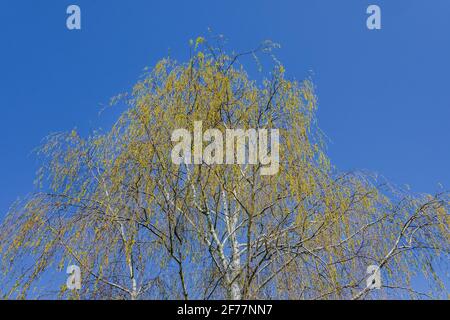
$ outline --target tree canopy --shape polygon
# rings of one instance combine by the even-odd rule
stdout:
[[[270,73],[262,72],[263,80],[251,80],[241,59],[247,56],[271,55],[272,43],[266,42],[254,50],[242,54],[227,53],[221,45],[214,45],[200,37],[191,44],[190,58],[184,63],[168,58],[162,59],[137,82],[132,91],[114,99],[115,104],[127,106],[116,123],[107,132],[95,132],[85,137],[74,131],[49,135],[38,151],[42,165],[37,178],[38,191],[15,204],[1,225],[0,250],[2,261],[4,297],[21,298],[29,296],[50,270],[64,270],[67,265],[76,263],[82,270],[82,290],[70,291],[62,282],[58,294],[61,298],[104,299],[341,299],[446,296],[441,272],[434,269],[448,267],[449,242],[449,194],[445,192],[434,195],[406,192],[375,176],[360,172],[341,172],[332,166],[326,154],[324,140],[315,120],[317,100],[311,79],[299,81],[289,79],[282,64],[273,58]],[[280,168],[276,175],[260,175],[261,164],[214,165],[202,164],[174,164],[171,160],[171,133],[178,128],[193,128],[195,121],[202,121],[204,130],[214,128],[218,130],[260,128],[278,129],[280,133]],[[382,288],[377,291],[366,287],[368,265],[379,266],[382,276]],[[429,292],[419,292],[410,282],[417,276],[425,276],[431,288]]]

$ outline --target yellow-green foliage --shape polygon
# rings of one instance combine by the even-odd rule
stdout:
[[[0,250],[4,269],[6,296],[25,297],[33,284],[47,272],[62,270],[70,263],[78,264],[83,271],[83,288],[79,293],[68,292],[61,283],[61,296],[68,298],[228,298],[230,284],[235,280],[244,298],[351,298],[364,289],[367,265],[382,265],[384,283],[392,287],[381,290],[380,297],[389,297],[396,286],[403,288],[397,294],[409,293],[420,298],[409,286],[409,278],[419,272],[438,280],[433,266],[448,257],[449,237],[448,194],[425,196],[402,193],[363,173],[340,173],[334,169],[324,151],[323,140],[313,118],[318,104],[311,80],[295,81],[287,79],[285,68],[277,62],[263,81],[252,81],[240,62],[241,55],[228,55],[200,37],[191,45],[192,57],[184,64],[168,58],[162,60],[136,84],[131,92],[118,98],[116,108],[127,107],[110,131],[83,138],[75,131],[49,136],[39,153],[45,158],[37,179],[42,190],[14,206],[2,227]],[[179,128],[192,129],[194,121],[202,121],[204,130],[211,128],[280,128],[280,172],[273,176],[260,176],[258,165],[176,166],[171,161],[171,132]],[[240,270],[232,270],[236,278],[225,280],[229,270],[222,269],[221,252],[232,262],[233,244],[239,244]],[[133,296],[133,279],[140,290]],[[268,52],[270,47],[262,47],[260,53]]]

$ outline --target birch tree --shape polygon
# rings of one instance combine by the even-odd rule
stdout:
[[[239,54],[227,54],[222,47],[199,38],[191,45],[189,61],[179,62],[169,58],[162,59],[137,82],[132,91],[114,98],[114,108],[123,108],[123,113],[110,130],[83,137],[76,131],[48,135],[38,152],[42,165],[37,177],[37,191],[14,205],[1,226],[0,246],[3,274],[2,295],[9,298],[33,297],[34,290],[63,298],[88,299],[360,299],[402,297],[445,297],[446,291],[442,278],[448,265],[449,241],[449,194],[443,191],[434,195],[406,192],[373,175],[360,172],[341,172],[334,168],[326,155],[323,137],[316,124],[317,99],[311,79],[300,81],[289,79],[282,64],[272,58],[270,72],[256,74],[263,80],[252,80],[244,66],[249,57],[272,57],[273,44],[267,41],[254,50]],[[188,164],[175,165],[171,160],[172,132],[183,127],[192,130],[195,121],[202,121],[204,130],[211,128],[220,130],[257,128],[278,129],[280,133],[280,168],[276,175],[260,175],[261,165],[247,164],[224,165]],[[57,269],[63,274],[68,264],[77,264],[82,270],[82,289],[70,292],[62,281],[58,288],[45,287],[46,274]],[[382,276],[381,290],[369,289],[366,285],[368,265],[378,266]],[[430,292],[420,292],[412,284],[412,279],[419,276],[428,279]]]

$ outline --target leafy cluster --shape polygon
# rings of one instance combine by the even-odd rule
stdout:
[[[228,55],[220,46],[212,46],[201,37],[191,44],[191,58],[183,64],[168,58],[162,60],[138,82],[130,93],[119,97],[117,103],[127,107],[110,131],[83,137],[75,131],[50,135],[38,152],[43,158],[37,181],[40,190],[14,206],[1,226],[0,247],[4,277],[4,296],[17,298],[32,296],[34,287],[42,284],[47,274],[55,270],[65,271],[66,265],[77,264],[82,270],[82,290],[68,291],[63,277],[58,295],[65,298],[98,299],[214,299],[218,298],[339,299],[381,297],[401,297],[404,293],[416,298],[445,293],[435,266],[447,267],[449,248],[449,197],[447,193],[435,195],[413,195],[395,189],[387,183],[363,173],[341,173],[334,170],[324,151],[324,144],[314,118],[317,102],[312,82],[307,80],[299,82],[286,79],[284,67],[275,59],[270,73],[261,81],[251,80],[240,61],[244,57],[270,53],[273,46],[269,41],[248,53]],[[194,121],[202,121],[204,129],[275,128],[280,130],[280,170],[276,176],[260,176],[258,165],[174,165],[171,160],[171,132],[179,128],[193,128]],[[367,290],[366,271],[368,265],[380,266],[383,278],[383,289]],[[418,292],[411,285],[411,278],[420,274],[429,278],[431,292]],[[55,294],[53,286],[38,294]]]

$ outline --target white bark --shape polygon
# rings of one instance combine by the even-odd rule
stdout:
[[[231,245],[231,260],[229,270],[229,276],[230,280],[228,286],[229,284],[230,298],[233,300],[241,300],[241,289],[238,280],[238,276],[241,271],[241,263],[239,249],[239,244],[236,235],[236,230],[238,222],[237,212],[230,213],[228,202],[228,198],[225,190],[222,191],[223,201],[223,208],[227,227],[227,231],[230,239]]]

